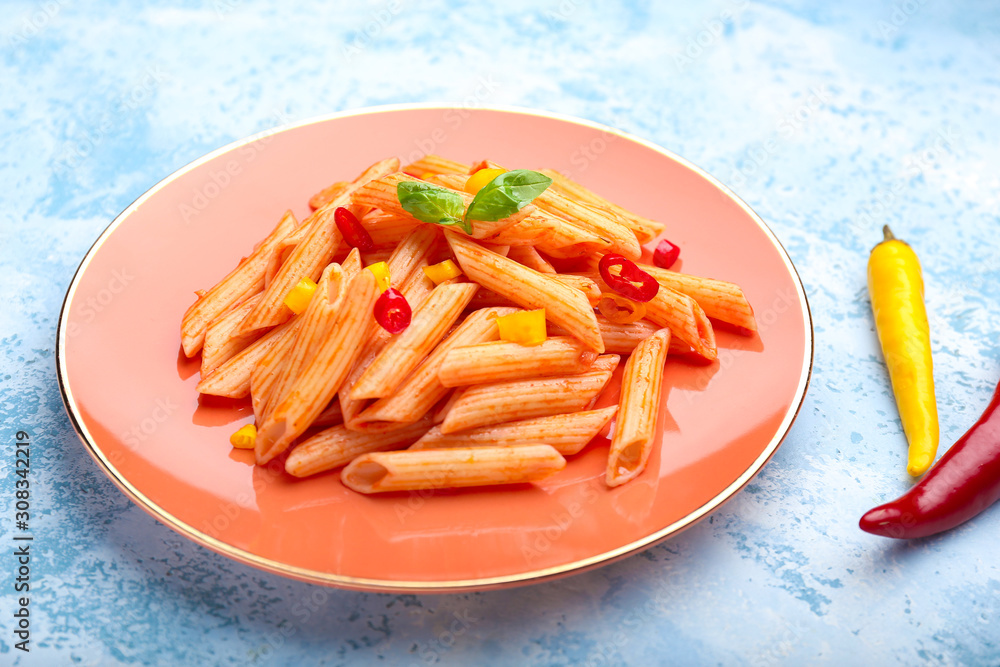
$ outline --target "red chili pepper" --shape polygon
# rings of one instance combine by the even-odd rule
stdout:
[[[374,316],[379,325],[392,334],[399,334],[408,327],[411,321],[412,314],[411,307],[401,292],[395,288],[389,287],[381,294],[374,304]]]
[[[669,269],[676,262],[679,257],[680,252],[680,248],[664,238],[659,243],[654,251],[653,260],[654,264],[660,268]]]
[[[989,405],[974,426],[953,445],[919,482],[900,498],[870,510],[860,520],[861,530],[878,535],[903,539],[929,536],[952,528],[972,518],[1000,499],[1000,384],[998,386]]]
[[[632,261],[619,254],[612,253],[603,256],[599,263],[599,271],[604,281],[611,289],[628,298],[640,302],[647,302],[654,298],[659,289],[659,285],[655,279],[647,273],[643,271]],[[618,269],[617,273],[613,272],[614,267]]]
[[[362,225],[356,216],[349,209],[342,207],[338,207],[334,213],[335,223],[343,236],[349,245],[363,252],[369,252],[374,251],[375,247],[372,237]]]

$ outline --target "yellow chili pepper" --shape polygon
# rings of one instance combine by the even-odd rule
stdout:
[[[883,228],[884,240],[872,250],[868,265],[868,284],[875,324],[892,385],[903,429],[909,444],[908,471],[911,476],[919,476],[929,468],[935,457],[939,440],[939,429],[933,375],[929,328],[923,297],[923,284],[918,257],[909,245],[895,238],[887,225]]]

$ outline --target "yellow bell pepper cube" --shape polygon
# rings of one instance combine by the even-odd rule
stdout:
[[[434,265],[429,266],[422,268],[425,275],[436,284],[440,284],[445,281],[462,275],[462,271],[452,260],[448,259]]]
[[[240,449],[254,449],[257,431],[253,424],[249,424],[242,427],[231,435],[230,440],[233,447]]]
[[[502,169],[495,169],[488,168],[481,169],[473,174],[467,181],[464,189],[469,194],[475,195],[486,185],[506,171]]]
[[[383,261],[365,267],[374,274],[376,278],[378,287],[380,292],[384,292],[390,285],[390,280],[391,278],[389,268],[387,263]]]
[[[309,278],[305,277],[300,280],[288,293],[283,300],[284,304],[296,314],[303,312],[307,307],[311,299],[317,288],[317,284]]]
[[[537,345],[544,342],[547,338],[546,329],[545,308],[528,311],[522,311],[508,315],[497,317],[497,323],[501,340],[518,343],[527,346]]]

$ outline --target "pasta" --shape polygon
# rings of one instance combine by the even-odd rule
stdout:
[[[663,368],[669,345],[670,333],[669,329],[661,329],[638,345],[626,363],[622,381],[622,389],[619,401],[619,418],[610,449],[606,474],[606,481],[609,486],[618,486],[635,477],[644,469],[651,451],[662,390]]]
[[[343,485],[362,493],[537,482],[562,470],[571,458],[612,428],[605,481],[612,489],[642,474],[657,439],[656,426],[668,355],[693,354],[712,362],[717,356],[713,319],[750,335],[757,329],[752,308],[739,285],[634,262],[651,291],[628,302],[622,274],[609,274],[601,258],[618,264],[638,259],[664,225],[624,209],[555,171],[509,172],[487,159],[470,165],[430,154],[402,168],[397,158],[381,159],[351,181],[336,181],[307,200],[312,213],[300,224],[290,211],[235,269],[199,296],[181,319],[181,348],[188,358],[201,353],[200,393],[251,401],[256,429],[254,452],[259,466],[275,460],[290,476],[305,477],[340,468]],[[596,407],[615,373],[623,376],[618,404]],[[479,199],[485,185],[504,196]],[[416,205],[401,193],[421,193]]]

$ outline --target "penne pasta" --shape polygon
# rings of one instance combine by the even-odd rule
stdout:
[[[441,340],[463,311],[478,288],[474,283],[441,284],[435,288],[414,315],[410,325],[400,334],[392,338],[372,361],[351,389],[351,398],[355,400],[385,397],[392,393]]]
[[[563,220],[560,225],[545,238],[536,243],[535,247],[549,256],[563,259],[607,253],[611,251],[612,241],[582,227],[571,221]]]
[[[599,304],[602,294],[600,286],[593,280],[585,276],[581,276],[570,274],[554,274],[553,277],[565,284],[584,293],[590,306],[595,307]]]
[[[391,431],[380,433],[361,433],[349,430],[344,425],[337,425],[326,429],[302,442],[293,449],[285,461],[285,470],[290,474],[297,477],[304,477],[344,466],[360,455],[369,453],[397,449],[404,449],[416,441],[426,432],[430,425],[429,418],[418,423],[406,425]]]
[[[412,308],[419,307],[424,297],[429,294],[434,285],[423,274],[421,267],[425,266],[440,241],[440,232],[435,226],[421,224],[408,234],[395,249],[387,262],[391,280],[404,295]],[[339,398],[345,422],[349,428],[355,428],[355,417],[364,409],[365,401],[351,398],[352,389],[367,367],[390,339],[390,335],[372,319],[364,336],[364,344],[339,393]],[[417,277],[411,281],[411,276]]]
[[[338,181],[325,188],[311,197],[309,201],[309,205],[312,210],[323,208],[336,199],[350,187],[351,182]]]
[[[607,384],[619,359],[616,355],[604,355],[596,360],[588,373],[475,385],[466,388],[457,399],[440,426],[442,433],[451,433],[481,426],[540,417],[586,409]]]
[[[205,377],[223,363],[234,356],[265,332],[256,332],[240,335],[235,332],[241,320],[260,299],[259,293],[235,305],[213,321],[206,330],[205,337],[201,353],[201,361],[200,374]]]
[[[256,423],[262,424],[272,404],[275,393],[280,393],[280,389],[275,390],[276,385],[280,385],[283,371],[287,363],[287,357],[296,340],[304,318],[298,316],[289,322],[288,332],[267,351],[251,369],[250,374],[249,389]]]
[[[457,347],[495,340],[498,335],[496,317],[516,312],[513,308],[491,308],[474,311],[440,344],[430,354],[398,388],[393,395],[378,400],[359,415],[357,427],[364,428],[365,423],[380,422],[414,422],[427,413],[448,393],[448,389],[442,385],[439,379],[439,370],[442,362],[449,352]]]
[[[336,298],[336,294],[330,295],[331,280],[339,281],[332,286],[337,289],[338,284],[348,284],[361,270],[359,252],[354,248],[341,267],[333,263],[327,267],[306,309],[298,319],[299,323],[293,335],[274,347],[251,376],[251,391],[257,423],[264,423],[272,408],[285,398],[307,366],[313,362],[312,356],[323,338],[332,327],[337,310],[330,305],[331,298]]]
[[[291,310],[282,302],[288,293],[302,278],[307,277],[314,281],[318,280],[323,270],[331,261],[342,240],[341,234],[335,223],[334,214],[336,209],[350,205],[352,193],[366,183],[398,168],[398,159],[391,158],[372,165],[335,199],[314,213],[301,229],[303,235],[271,281],[260,302],[244,319],[240,329],[245,332],[282,323],[291,317]]]
[[[507,256],[511,259],[525,266],[541,273],[552,274],[557,272],[550,262],[541,256],[533,246],[527,246],[519,245],[517,246],[512,246]]]
[[[372,181],[353,194],[352,201],[356,204],[377,208],[405,219],[419,222],[408,213],[402,206],[397,197],[397,186],[404,181],[421,182],[421,180],[400,172],[396,172]],[[524,217],[516,215],[494,222],[474,221],[472,238],[489,238],[501,230]],[[473,200],[473,196],[461,191],[448,188],[462,199],[463,205],[463,212]]]
[[[622,223],[631,229],[641,244],[645,244],[651,241],[665,229],[663,224],[637,215],[601,197],[592,191],[555,170],[543,169],[539,171],[553,179],[551,189],[555,192],[607,211],[618,216]]]
[[[661,329],[637,346],[625,365],[622,381],[617,423],[611,444],[606,473],[606,483],[611,487],[618,486],[636,477],[645,467],[652,448],[661,396],[664,365],[669,347],[670,333],[669,329]]]
[[[377,251],[393,251],[398,244],[418,226],[426,226],[418,222],[407,220],[374,208],[359,221],[371,237]]]
[[[610,241],[610,252],[618,253],[632,260],[638,260],[642,250],[638,239],[631,229],[617,221],[614,216],[605,210],[575,202],[550,188],[536,198],[535,203],[541,210],[570,221],[604,239]]]
[[[703,278],[643,264],[639,267],[653,276],[661,286],[688,296],[696,301],[708,317],[756,332],[757,327],[753,310],[739,286],[725,281]]]
[[[181,341],[184,354],[189,358],[201,351],[208,326],[234,304],[255,294],[263,289],[265,273],[273,255],[281,242],[293,229],[296,223],[294,215],[288,210],[272,232],[254,250],[251,255],[240,262],[238,266],[188,308],[182,320],[181,329]]]
[[[757,329],[752,309],[737,284],[641,265],[660,285],[656,296],[643,304],[629,303],[603,283],[598,267],[608,252],[635,260],[664,227],[608,201],[556,171],[543,171],[553,182],[526,170],[472,194],[504,168],[489,159],[467,164],[427,154],[401,170],[398,158],[377,161],[353,180],[334,182],[308,199],[312,213],[299,225],[290,211],[238,266],[208,291],[200,291],[181,322],[181,345],[186,356],[202,353],[199,393],[251,400],[256,430],[242,428],[231,438],[235,446],[253,445],[258,466],[280,457],[288,475],[303,477],[342,467],[341,482],[362,493],[531,482],[553,474],[603,432],[617,415],[605,472],[608,486],[617,486],[640,474],[650,457],[662,389],[664,362],[668,354],[695,354],[710,360],[718,358],[711,318],[748,331]],[[606,407],[605,390],[623,355],[628,354],[618,404]],[[539,314],[503,322],[503,341],[496,318],[526,310],[544,310],[545,332]],[[399,199],[402,182],[436,185],[406,192],[407,212]],[[469,220],[458,220],[459,203],[464,214],[475,199],[476,209]],[[358,219],[336,213],[343,206]],[[380,288],[395,288],[380,300]]]
[[[250,395],[251,387],[251,376],[254,369],[271,349],[293,331],[299,320],[295,318],[271,330],[246,348],[201,379],[197,386],[197,391],[202,394],[234,398],[244,398]]]
[[[646,304],[646,319],[662,327],[667,327],[682,342],[690,346],[695,354],[711,361],[717,359],[717,351],[714,331],[706,315],[699,305],[690,297],[661,286],[654,298]]]
[[[603,351],[603,345],[593,309],[584,294],[547,274],[540,273],[485,248],[464,236],[447,231],[446,237],[463,271],[470,279],[527,309],[546,308],[546,319],[566,329],[573,336],[582,341],[587,348],[599,353]]]
[[[679,341],[687,345],[699,356],[711,361],[717,358],[717,349],[713,328],[705,313],[694,299],[661,285],[655,296],[645,304],[646,311],[645,318],[659,327],[667,327]],[[591,272],[586,275],[598,283],[604,292],[615,294],[603,280],[598,272]]]
[[[552,337],[537,345],[527,346],[505,341],[490,342],[454,348],[445,357],[438,372],[438,378],[443,386],[450,387],[546,376],[578,374],[589,370],[598,354],[586,349],[581,342],[571,337]]]
[[[409,451],[460,447],[512,446],[527,442],[536,442],[548,444],[565,456],[576,454],[595,438],[617,413],[618,406],[614,405],[601,409],[570,413],[480,427],[447,434],[442,432],[438,426],[433,427],[409,447]]]
[[[258,427],[255,449],[258,464],[264,464],[282,452],[309,427],[336,394],[360,349],[363,335],[372,316],[372,308],[379,292],[373,272],[361,270],[350,281],[338,280],[334,287],[332,275],[329,296],[321,308],[317,306],[314,321],[304,321],[297,340],[310,341],[306,353],[310,359],[309,365],[303,369],[264,423]],[[327,324],[327,311],[334,311],[332,323]]]
[[[343,423],[343,416],[339,402],[335,397],[313,422],[310,428],[327,428],[338,425]]]
[[[441,157],[441,156],[433,154],[429,154],[416,161],[405,166],[403,170],[407,174],[421,178],[426,174],[467,174],[469,169],[468,165]]]
[[[386,452],[366,454],[355,459],[341,472],[341,481],[349,488],[362,493],[436,489],[535,482],[550,476],[565,468],[565,459],[550,445],[525,444],[511,447],[462,448],[419,451]]]

